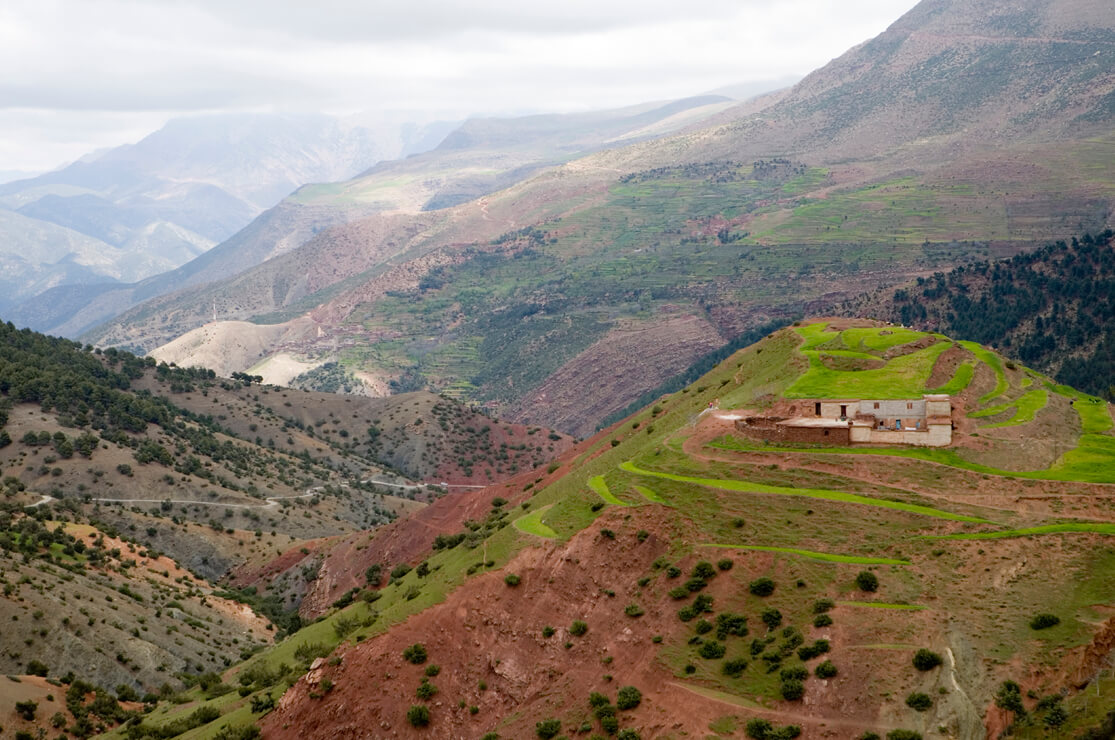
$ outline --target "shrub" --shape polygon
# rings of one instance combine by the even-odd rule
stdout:
[[[803,681],[808,677],[808,670],[800,665],[780,670],[780,681],[796,680]]]
[[[782,682],[780,689],[781,694],[784,700],[791,701],[796,701],[801,699],[804,694],[804,683],[800,680],[796,679],[792,679]]]
[[[920,671],[928,671],[942,664],[942,659],[941,655],[927,649],[923,648],[917,651],[913,658],[913,664],[916,669]]]
[[[886,736],[887,740],[922,740],[921,734],[915,731],[903,729],[897,729],[888,732]]]
[[[641,740],[640,734],[635,730],[631,728],[626,728],[619,731],[617,736],[617,740]]]
[[[552,637],[556,631],[552,626],[547,625],[543,627],[542,632],[542,637],[547,638]]]
[[[669,590],[668,595],[675,600],[680,600],[688,597],[690,592],[683,586]]]
[[[1002,683],[994,699],[996,706],[1007,711],[1013,712],[1020,717],[1025,715],[1026,711],[1022,702],[1020,686],[1013,681],[1007,680]]]
[[[425,670],[425,675],[428,677],[436,677],[440,672],[440,666],[436,664],[430,664]]]
[[[684,585],[685,589],[691,592],[696,592],[704,589],[707,585],[707,581],[703,578],[695,577],[689,579]]]
[[[429,700],[438,693],[438,688],[424,679],[416,690],[416,695],[419,700]]]
[[[1029,624],[1030,628],[1034,630],[1040,630],[1049,628],[1058,625],[1061,621],[1059,617],[1053,614],[1043,613],[1033,617]]]
[[[589,697],[588,702],[591,707],[596,708],[609,705],[610,701],[606,695],[596,692],[592,692]]]
[[[509,573],[504,577],[505,584],[511,587],[519,586],[521,579],[519,575],[513,573]]]
[[[821,599],[816,601],[813,606],[813,614],[822,614],[827,612],[835,606],[834,602],[830,599]]]
[[[681,569],[674,565],[669,565],[666,570],[667,577],[671,578],[675,578],[679,577],[682,573]]]
[[[746,723],[745,730],[746,736],[755,740],[767,740],[773,730],[773,726],[768,720],[760,718],[753,718]]]
[[[721,571],[726,571],[731,570],[734,565],[733,560],[726,558],[720,559],[717,563],[717,568]]]
[[[826,660],[817,666],[814,672],[817,677],[823,679],[831,678],[837,675],[837,669],[831,661]]]
[[[726,646],[715,640],[710,640],[703,643],[699,649],[698,652],[701,657],[707,659],[718,659],[723,657],[726,653]]]
[[[855,582],[857,586],[861,591],[868,592],[873,592],[877,591],[879,585],[877,576],[870,571],[861,571],[856,577]]]
[[[798,655],[801,660],[807,661],[830,651],[830,645],[827,640],[821,639],[815,641],[811,646],[804,646],[798,649]]]
[[[906,705],[919,712],[925,712],[933,706],[933,701],[926,693],[914,692],[908,695],[906,699]]]
[[[637,604],[633,603],[626,606],[624,612],[626,616],[633,617],[637,617],[641,616],[646,612]]]
[[[402,655],[404,659],[413,664],[417,665],[425,662],[428,656],[426,648],[421,643],[415,643],[404,650]]]
[[[607,734],[612,735],[617,733],[619,726],[618,719],[613,715],[611,716],[607,716],[600,718],[601,727]]]
[[[561,728],[561,721],[555,718],[550,718],[536,723],[536,735],[543,740],[548,740],[557,736]]]
[[[26,669],[28,674],[41,677],[45,677],[48,675],[49,669],[47,665],[37,660],[33,659],[28,662]]]
[[[415,727],[424,727],[428,725],[430,720],[430,712],[427,706],[423,705],[413,705],[408,709],[406,717],[409,723]]]
[[[767,577],[762,577],[751,582],[749,586],[750,593],[757,596],[764,597],[771,595],[775,589],[775,584],[773,580]]]
[[[691,577],[696,579],[697,578],[706,580],[712,578],[716,575],[716,571],[713,565],[707,561],[699,561],[694,567],[691,573]]]
[[[881,740],[881,738],[876,732],[866,731],[857,738],[857,740]]]
[[[600,530],[601,536],[605,538],[615,540],[615,533],[613,530],[605,528]]]
[[[15,702],[15,709],[22,719],[29,721],[33,721],[38,707],[38,702],[31,700],[24,701]]]
[[[479,740],[501,740],[499,734],[495,732],[489,732],[482,736]]]
[[[627,710],[637,708],[641,702],[642,695],[639,689],[633,686],[625,686],[618,689],[616,705],[619,710]]]
[[[772,608],[762,610],[761,619],[768,628],[768,630],[775,630],[781,623],[783,618],[781,613],[778,609]]]
[[[748,666],[748,660],[741,658],[734,658],[725,661],[722,667],[722,672],[726,675],[733,678],[739,677]]]
[[[813,626],[819,628],[828,626],[833,624],[833,620],[831,616],[827,614],[818,614],[813,621]]]
[[[746,636],[748,632],[746,616],[735,614],[728,612],[723,612],[717,616],[716,624],[717,630],[717,638],[721,640],[726,639],[729,635],[738,636]]]
[[[588,630],[588,624],[580,620],[574,620],[569,629],[570,634],[574,636],[582,636],[586,634]]]

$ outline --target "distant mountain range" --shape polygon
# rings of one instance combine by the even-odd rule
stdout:
[[[269,358],[294,354],[312,363],[335,359],[381,384],[430,388],[486,404],[500,414],[581,434],[744,330],[796,313],[815,312],[853,295],[967,263],[1016,253],[1073,233],[1103,231],[1115,200],[1110,161],[1115,100],[1115,32],[1109,7],[1087,0],[1030,0],[1011,4],[926,0],[874,39],[857,46],[791,88],[697,117],[684,108],[635,129],[645,140],[610,132],[604,150],[576,157],[571,146],[559,163],[528,171],[513,185],[461,155],[474,152],[506,174],[524,172],[516,138],[487,121],[469,122],[428,155],[379,167],[347,184],[303,188],[278,210],[381,204],[384,212],[325,231],[293,250],[230,277],[147,301],[83,336],[88,341],[152,350],[214,319],[250,319],[267,338],[246,362],[265,369]],[[210,361],[226,350],[185,336]]]
[[[89,155],[60,170],[0,185],[0,296],[0,312],[53,286],[136,281],[180,266],[231,236],[303,183],[343,179],[383,159],[401,157],[436,145],[451,124],[410,124],[399,116],[353,121],[321,115],[243,114],[174,119],[140,142]]]

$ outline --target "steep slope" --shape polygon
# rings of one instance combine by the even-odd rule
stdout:
[[[1110,229],[1096,236],[1089,234],[1045,246],[1035,252],[994,263],[982,263],[921,279],[896,291],[876,294],[845,304],[844,311],[881,317],[907,325],[969,336],[1056,377],[1060,381],[1113,400],[1115,389],[1111,382],[1115,368],[1115,336],[1111,329],[1115,315],[1112,299],[1115,288],[1115,237]]]
[[[1069,228],[1104,228],[1115,192],[1109,169],[1111,97],[1115,92],[1115,35],[1108,7],[1092,0],[1032,0],[1012,5],[925,1],[882,34],[807,77],[784,95],[719,113],[717,125],[590,155],[544,171],[521,184],[444,212],[338,227],[277,262],[138,311],[86,338],[150,349],[205,321],[204,307],[215,302],[230,309],[222,317],[276,324],[297,317],[315,322],[319,340],[269,349],[321,358],[339,344],[354,347],[342,361],[349,369],[387,377],[417,377],[431,389],[454,392],[522,420],[582,432],[638,395],[714,346],[771,319],[813,311],[852,295],[972,261],[1015,254]],[[598,372],[642,378],[634,393],[594,396],[608,385]],[[572,377],[591,392],[552,405],[536,402]],[[665,340],[601,355],[629,331],[663,334]],[[686,357],[671,353],[670,325],[697,326],[680,341]]]
[[[450,495],[366,538],[353,538],[320,574],[327,583],[312,612],[325,618],[237,667],[252,695],[224,705],[213,729],[260,723],[267,737],[508,737],[625,731],[623,737],[747,737],[794,725],[804,738],[909,732],[972,739],[1047,725],[1067,734],[1094,721],[1081,692],[1111,651],[1115,522],[1109,506],[1115,487],[1112,407],[1002,358],[978,344],[879,323],[844,319],[801,323],[734,354],[699,380],[586,442],[543,476],[526,476],[483,491]],[[916,399],[928,392],[950,393],[954,440],[946,447],[771,442],[754,417],[782,418],[816,399]],[[288,555],[251,576],[261,589],[291,561]],[[176,716],[159,710],[144,721],[152,729]],[[424,552],[407,543],[416,537],[433,547]]]
[[[32,263],[21,272],[8,275],[11,285],[0,310],[37,295],[52,285],[136,281],[176,268],[235,234],[255,217],[304,183],[342,179],[379,161],[413,153],[412,142],[422,140],[427,127],[390,120],[351,122],[326,116],[259,115],[226,115],[173,120],[138,143],[91,155],[64,168],[34,178],[0,185],[0,206],[28,219],[20,230],[9,219],[3,253]],[[83,234],[104,247],[101,258],[88,277],[63,270],[71,251],[82,265],[84,255],[56,237],[49,245],[61,255],[50,261],[30,257],[37,235],[53,226]],[[21,310],[39,328],[50,328],[30,304]]]

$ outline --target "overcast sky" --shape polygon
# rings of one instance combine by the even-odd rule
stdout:
[[[312,111],[344,113],[378,109],[409,110],[455,115],[584,110],[681,97],[732,84],[803,75],[880,32],[916,3],[908,0],[424,0],[2,0],[0,12],[0,170],[47,170],[95,149],[138,140],[173,116],[222,111]]]

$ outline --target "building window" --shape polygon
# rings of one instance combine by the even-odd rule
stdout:
[[[878,410],[880,407],[880,403],[878,402],[874,402],[874,409]]]
[[[912,410],[913,406],[912,402],[908,402],[907,404],[907,408],[908,410]]]

